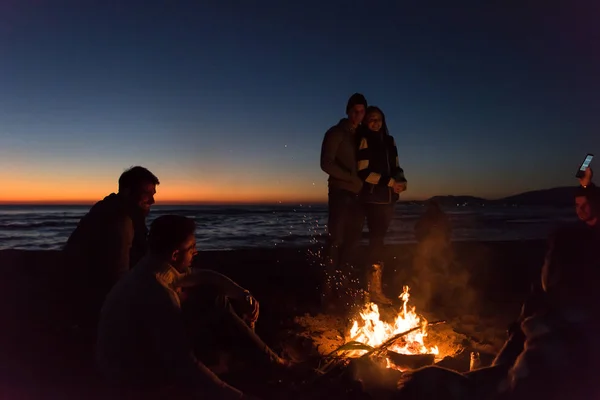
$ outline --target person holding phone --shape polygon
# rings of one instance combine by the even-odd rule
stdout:
[[[400,167],[397,148],[394,138],[390,136],[383,111],[379,107],[369,106],[366,111],[364,121],[358,132],[358,175],[363,181],[363,186],[359,196],[362,206],[362,211],[366,217],[369,235],[367,286],[371,301],[390,304],[390,300],[382,293],[380,281],[383,265],[380,258],[384,249],[384,239],[394,214],[395,203],[398,201],[400,193],[406,190],[407,184],[403,169]]]
[[[593,227],[598,225],[598,219],[600,216],[600,195],[599,190],[592,181],[593,175],[592,168],[588,167],[579,178],[580,186],[576,191],[575,198],[575,205],[578,218],[589,226]]]

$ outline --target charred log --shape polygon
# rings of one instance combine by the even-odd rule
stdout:
[[[411,370],[434,364],[435,358],[435,354],[401,354],[388,350],[387,352],[387,356],[391,363],[400,369],[405,370]]]

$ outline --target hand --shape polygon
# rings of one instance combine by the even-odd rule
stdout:
[[[245,312],[244,310],[244,318],[248,320],[253,323],[257,321],[259,314],[259,302],[251,295],[249,291],[246,291],[245,290],[243,300]]]
[[[593,176],[593,172],[591,168],[589,167],[584,171],[584,175],[580,178],[579,179],[581,186],[586,187],[590,184]]]
[[[353,185],[357,185],[355,186],[360,189],[363,185],[364,184],[363,180],[359,177],[358,176],[354,176],[352,180]]]
[[[392,187],[394,192],[398,194],[399,193],[405,191],[407,186],[406,182],[396,182]]]
[[[249,318],[252,323],[256,322],[259,316],[259,303],[255,298],[250,295],[247,301],[249,303],[250,309]]]

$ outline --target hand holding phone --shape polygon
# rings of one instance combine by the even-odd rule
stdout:
[[[587,154],[584,160],[580,166],[576,174],[576,178],[580,179],[584,177],[585,173],[585,172],[589,167],[594,156],[593,154]]]

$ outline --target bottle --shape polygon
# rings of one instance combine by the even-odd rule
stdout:
[[[481,361],[480,360],[480,353],[478,352],[471,352],[470,355],[470,371],[473,371],[479,368],[480,368]]]

